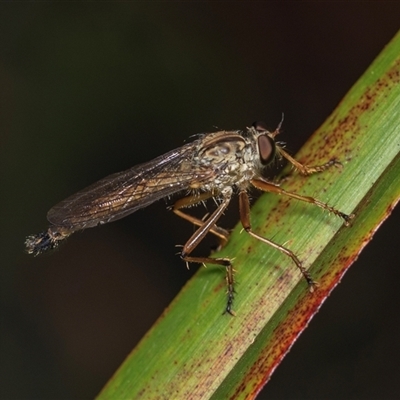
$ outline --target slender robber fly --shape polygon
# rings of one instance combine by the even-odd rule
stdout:
[[[270,165],[276,159],[287,159],[303,176],[323,171],[340,162],[333,160],[319,166],[309,166],[301,164],[289,155],[275,139],[281,128],[282,120],[276,130],[270,133],[261,123],[256,123],[245,131],[219,131],[212,133],[199,135],[195,140],[150,161],[119,173],[113,174],[82,190],[56,205],[46,214],[50,225],[47,231],[27,237],[25,244],[28,254],[37,255],[48,250],[58,248],[59,243],[76,231],[118,220],[160,199],[179,193],[185,194],[171,207],[174,213],[198,227],[183,247],[181,253],[181,258],[187,263],[209,263],[224,266],[226,270],[227,294],[226,312],[233,315],[232,305],[234,297],[234,280],[232,262],[227,258],[197,257],[190,255],[208,232],[214,234],[225,244],[228,239],[228,231],[216,225],[227,207],[234,193],[238,193],[239,199],[240,219],[244,228],[250,235],[282,252],[291,258],[308,283],[311,292],[316,284],[295,254],[287,248],[259,235],[252,230],[250,219],[250,204],[247,190],[252,186],[263,191],[276,193],[313,204],[342,218],[347,227],[354,215],[348,215],[314,198],[286,191],[277,184],[266,179],[263,175],[266,166]],[[211,198],[215,199],[218,205],[214,212],[201,220],[181,210],[200,203]]]

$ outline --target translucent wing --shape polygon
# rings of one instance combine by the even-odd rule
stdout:
[[[162,198],[190,188],[192,182],[201,182],[209,179],[213,171],[193,166],[191,161],[198,142],[195,141],[163,155],[149,162],[141,164],[122,172],[110,175],[73,195],[53,207],[48,213],[47,217],[49,222],[56,226],[68,228],[74,231],[119,219]]]

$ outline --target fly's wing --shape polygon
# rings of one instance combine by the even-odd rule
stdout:
[[[121,218],[160,199],[189,188],[192,182],[201,182],[209,177],[211,171],[197,169],[191,164],[192,154],[196,147],[196,141],[183,146],[151,161],[134,167],[125,171],[111,175],[93,184],[56,205],[48,212],[47,219],[53,225],[70,229],[74,231],[113,221]]]

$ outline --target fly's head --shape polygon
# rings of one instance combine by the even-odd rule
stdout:
[[[268,131],[263,122],[257,122],[253,123],[252,127],[248,128],[247,133],[252,139],[253,143],[253,162],[256,164],[257,168],[261,170],[270,165],[272,165],[278,158],[278,160],[282,158],[282,156],[280,152],[281,148],[280,143],[275,141],[275,137],[280,133],[280,129],[283,121],[281,121],[277,128],[272,132]]]

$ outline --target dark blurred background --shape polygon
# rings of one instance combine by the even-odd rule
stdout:
[[[272,130],[285,112],[284,138],[293,154],[325,119],[399,28],[400,3],[280,3],[276,2],[126,3],[0,4],[0,87],[1,211],[1,383],[1,399],[92,399],[191,275],[177,256],[175,245],[184,243],[194,228],[167,211],[165,202],[160,202],[121,221],[73,235],[59,251],[35,259],[23,253],[24,236],[46,229],[46,211],[69,195],[103,177],[148,160],[182,144],[191,134],[219,129],[241,129],[257,120],[265,120]],[[398,398],[400,394],[400,320],[398,235],[400,216],[398,209],[380,230],[280,366],[259,399],[315,399]],[[224,224],[231,228],[239,217],[232,211],[233,219]],[[212,241],[201,247],[207,252]]]

